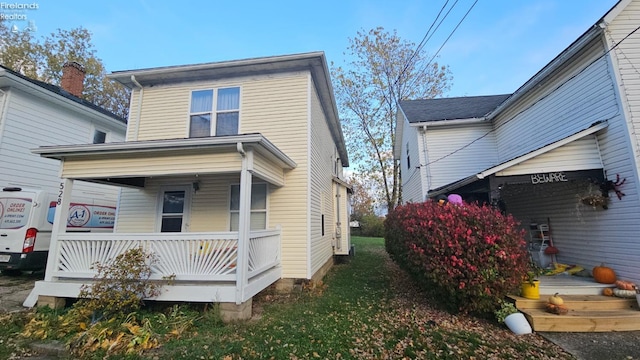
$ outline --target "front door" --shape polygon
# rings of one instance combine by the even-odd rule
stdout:
[[[174,188],[168,188],[161,191],[159,222],[160,232],[180,232],[187,231],[188,223],[189,199],[189,187],[176,187]]]

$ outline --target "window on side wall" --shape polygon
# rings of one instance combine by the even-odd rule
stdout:
[[[239,122],[239,107],[240,87],[230,87],[226,88],[212,89],[192,91],[191,96],[190,118],[189,137],[199,137],[214,136],[233,135],[238,134]]]
[[[252,185],[251,203],[250,230],[261,230],[266,229],[267,201],[267,183],[257,183]],[[239,227],[239,213],[240,191],[240,186],[237,184],[233,184],[230,189],[230,231],[238,231]]]
[[[94,129],[93,140],[92,139],[93,144],[98,144],[105,143],[106,141],[107,133],[104,131],[96,129]]]
[[[407,143],[406,146],[406,155],[407,169],[410,169],[411,167],[411,163],[409,149],[409,143]]]

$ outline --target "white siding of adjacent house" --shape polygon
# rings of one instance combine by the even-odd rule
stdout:
[[[399,154],[399,160],[401,164],[402,184],[402,203],[415,202],[413,203],[421,202],[425,199],[427,178],[426,173],[427,167],[420,165],[426,163],[424,157],[422,143],[417,141],[423,137],[417,127],[411,127],[403,115],[400,115],[403,123],[401,137],[402,141],[401,148],[401,153]],[[407,144],[409,149],[410,167],[408,167],[407,156]]]
[[[47,190],[51,192],[57,191],[60,181],[60,161],[47,159],[31,153],[31,149],[43,146],[78,144],[85,144],[93,142],[93,132],[96,127],[108,133],[107,138],[108,142],[124,141],[124,128],[115,126],[111,127],[98,120],[68,109],[54,102],[45,101],[36,96],[13,88],[4,91],[8,97],[2,115],[0,132],[0,186],[17,186]],[[78,182],[74,189],[74,194],[86,196],[86,193],[102,194],[114,200],[119,190],[114,187]]]
[[[543,146],[559,140],[586,128],[595,122],[609,119],[621,113],[612,88],[610,67],[604,55],[604,48],[601,41],[593,41],[585,52],[568,61],[566,68],[552,75],[552,79],[531,91],[520,101],[494,120],[499,158],[499,162],[510,160]],[[589,66],[585,65],[594,62]]]
[[[640,281],[640,242],[636,239],[640,229],[640,202],[637,189],[638,181],[633,154],[612,67],[607,57],[597,58],[605,53],[602,42],[598,41],[593,43],[587,52],[568,62],[568,69],[554,75],[552,83],[541,84],[532,94],[537,96],[515,105],[497,119],[498,146],[502,160],[511,158],[560,139],[587,127],[597,121],[606,120],[609,126],[596,134],[602,160],[608,179],[615,180],[617,174],[626,181],[621,189],[626,195],[619,201],[613,192],[608,210],[594,209],[580,204],[579,199],[588,187],[574,188],[540,188],[536,191],[521,191],[507,199],[507,210],[525,222],[531,219],[550,218],[556,245],[560,250],[559,261],[580,265],[588,269],[603,262],[614,268],[620,277]]]
[[[544,173],[566,171],[573,171],[595,169],[602,169],[603,166],[597,141],[594,134],[575,141],[521,163],[508,168],[495,174],[498,176],[503,176]]]
[[[441,126],[427,127],[425,142],[428,154],[427,161],[429,190],[437,188],[477,173],[497,164],[497,158],[494,134],[491,123],[487,122],[459,127],[448,127]]]

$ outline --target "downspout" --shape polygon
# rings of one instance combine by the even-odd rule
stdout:
[[[141,112],[141,108],[143,97],[144,90],[141,84],[136,80],[134,75],[131,75],[131,80],[140,90],[140,92],[138,104],[135,125],[134,132],[133,136],[132,141],[137,141],[138,139],[139,128],[140,122]]]
[[[421,173],[423,165],[424,167],[424,177],[426,180],[426,192],[424,188],[422,188],[424,200],[425,201],[429,198],[428,194],[431,188],[430,177],[430,171],[428,154],[427,149],[427,144],[426,137],[427,127],[428,126],[424,125],[420,128],[422,129],[421,134],[422,146],[424,161],[424,165],[419,163]],[[421,184],[422,187],[422,181]]]
[[[337,204],[336,215],[337,219],[336,226],[336,231],[335,231],[337,250],[341,250],[342,235],[340,211],[341,205],[340,201],[341,199],[341,193],[340,195],[341,185],[337,183],[336,184],[336,206]]]

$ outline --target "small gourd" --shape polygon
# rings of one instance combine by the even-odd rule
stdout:
[[[604,263],[599,266],[594,267],[592,271],[593,277],[596,282],[606,284],[612,284],[616,282],[616,275],[613,269],[605,266]]]
[[[623,290],[634,290],[635,286],[635,284],[629,281],[622,280],[618,280],[616,281],[615,282],[616,288]]]
[[[564,304],[564,300],[560,297],[558,293],[555,293],[553,296],[549,297],[548,301],[549,303],[554,305],[559,306]]]
[[[604,288],[603,291],[603,295],[606,296],[614,296],[613,288]]]
[[[627,298],[634,298],[636,297],[636,293],[635,290],[624,290],[616,288],[617,289],[613,289],[614,294],[616,297]]]

